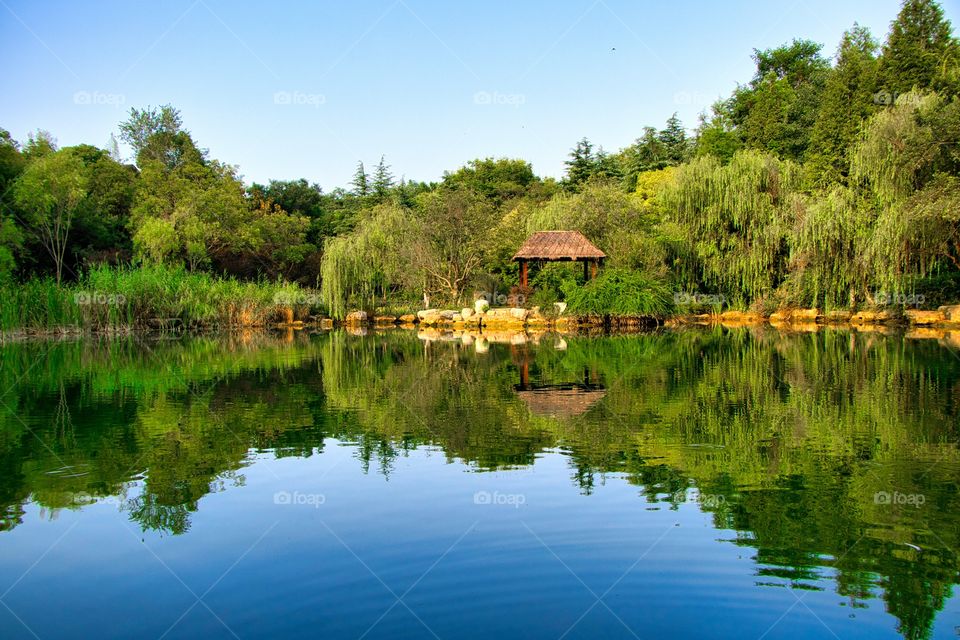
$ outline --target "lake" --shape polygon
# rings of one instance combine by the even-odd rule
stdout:
[[[3,638],[597,638],[948,638],[960,636],[960,494],[960,357],[953,342],[829,329],[808,333],[714,327],[618,336],[444,337],[399,330],[363,335],[301,332],[24,342],[0,346],[0,633]]]

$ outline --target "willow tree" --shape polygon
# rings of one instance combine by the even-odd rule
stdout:
[[[782,294],[785,302],[825,308],[838,307],[850,307],[869,295],[871,267],[867,259],[876,213],[854,190],[837,184],[831,190],[812,199],[801,216],[796,219],[790,242],[791,250],[790,272]]]
[[[893,107],[879,113],[871,119],[853,155],[852,173],[861,181],[879,212],[867,257],[881,286],[895,292],[910,290],[916,279],[943,269],[960,270],[960,237],[958,205],[960,201],[960,99],[948,100],[934,93],[913,92],[901,96]]]
[[[725,165],[712,156],[701,157],[676,169],[674,181],[665,187],[661,200],[667,219],[674,224],[680,237],[673,258],[673,263],[683,286],[693,290],[700,288],[725,295],[731,301],[744,306],[771,296],[784,277],[788,261],[787,238],[793,222],[802,211],[802,199],[798,192],[801,177],[798,165],[758,151],[740,151]]]
[[[409,261],[413,227],[409,210],[393,205],[380,205],[371,209],[350,234],[330,238],[326,241],[321,267],[321,297],[333,317],[343,319],[352,306],[367,310],[374,308],[378,299],[383,299],[391,292],[410,284],[411,272]]]

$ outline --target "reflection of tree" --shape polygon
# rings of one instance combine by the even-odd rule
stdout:
[[[285,342],[265,336],[188,340],[143,348],[129,341],[56,345],[19,386],[13,383],[38,355],[37,345],[12,345],[3,348],[0,382],[14,387],[9,400],[29,429],[14,416],[0,412],[0,530],[17,526],[28,498],[53,511],[85,504],[78,496],[128,495],[122,508],[143,527],[183,534],[205,495],[241,484],[249,450],[304,458],[320,451],[327,436],[353,444],[362,468],[389,475],[397,458],[427,444],[480,470],[530,466],[545,449],[561,447],[570,462],[572,480],[585,494],[611,473],[635,485],[644,500],[674,507],[699,495],[716,497],[712,503],[699,502],[718,528],[736,531],[732,543],[756,549],[757,583],[823,590],[828,581],[854,608],[881,594],[906,638],[925,638],[958,577],[955,549],[960,548],[956,389],[960,387],[960,364],[937,345],[829,331],[806,335],[716,330],[591,339],[567,338],[565,351],[553,350],[551,340],[519,350],[495,343],[485,355],[460,342],[421,343],[412,333],[398,332],[361,338],[339,333]],[[554,390],[574,384],[605,393],[574,411],[540,411],[515,393],[525,371],[528,388]],[[925,495],[926,509],[875,504],[876,491]]]

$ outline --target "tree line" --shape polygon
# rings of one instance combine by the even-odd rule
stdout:
[[[326,191],[308,179],[244,185],[235,167],[210,157],[185,128],[179,111],[170,105],[132,110],[117,134],[134,152],[133,163],[121,160],[115,137],[103,149],[90,145],[58,148],[51,134],[39,130],[21,145],[0,129],[0,279],[22,281],[39,275],[68,280],[95,264],[169,264],[247,279],[279,278],[321,288],[327,311],[340,316],[351,308],[386,309],[465,301],[473,289],[517,286],[516,268],[509,259],[530,232],[545,229],[579,229],[609,255],[610,279],[587,286],[628,281],[666,290],[709,293],[737,307],[817,306],[824,308],[875,305],[891,294],[921,291],[929,304],[960,300],[960,43],[934,0],[905,0],[883,43],[856,23],[844,34],[832,58],[819,43],[798,38],[777,48],[754,51],[755,75],[712,106],[689,131],[674,113],[660,129],[647,126],[633,143],[611,154],[584,137],[572,148],[562,180],[539,177],[524,159],[479,158],[431,183],[398,180],[383,156],[371,172],[360,162],[349,187]],[[534,272],[530,301],[547,306],[584,284],[577,269],[552,264]]]

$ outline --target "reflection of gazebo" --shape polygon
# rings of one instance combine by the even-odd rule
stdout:
[[[532,234],[520,248],[512,258],[520,264],[520,287],[526,287],[528,283],[528,262],[582,261],[584,265],[584,278],[588,279],[596,276],[598,268],[607,256],[578,231],[540,231]]]
[[[542,416],[557,417],[574,417],[584,414],[597,402],[605,396],[606,391],[596,386],[570,384],[568,385],[537,385],[524,389],[517,387],[516,393],[527,405],[531,413]]]
[[[533,414],[552,417],[574,417],[586,413],[591,407],[605,396],[606,392],[603,386],[595,381],[596,376],[591,376],[589,369],[584,369],[583,383],[549,384],[531,384],[529,380],[529,360],[525,352],[519,366],[521,383],[514,386],[517,396],[523,400]]]

